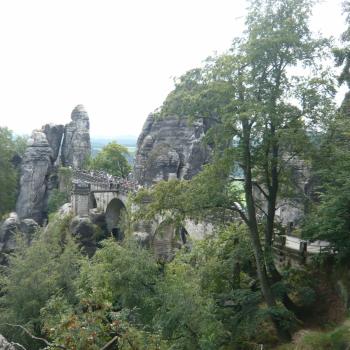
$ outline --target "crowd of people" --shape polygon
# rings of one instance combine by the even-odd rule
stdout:
[[[74,176],[80,179],[87,181],[99,182],[105,184],[109,190],[120,190],[124,192],[135,192],[142,187],[134,180],[132,172],[129,174],[127,178],[116,177],[103,171],[99,170],[75,170]]]

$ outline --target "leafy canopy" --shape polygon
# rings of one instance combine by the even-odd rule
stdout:
[[[131,168],[126,158],[129,153],[127,148],[113,141],[107,145],[97,154],[95,158],[91,159],[89,167],[95,170],[103,170],[117,177],[121,177],[125,178],[130,174]]]
[[[23,155],[25,146],[25,140],[21,138],[14,139],[11,131],[6,128],[0,127],[0,219],[5,214],[14,209],[17,191],[17,185],[18,173],[13,164],[12,161],[13,158],[16,154]]]

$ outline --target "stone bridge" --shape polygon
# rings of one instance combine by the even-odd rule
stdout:
[[[102,172],[92,172],[77,170],[73,171],[73,180],[72,178],[73,185],[72,198],[73,212],[77,215],[84,217],[89,215],[89,209],[96,208],[106,213],[108,206],[113,199],[119,199],[125,207],[126,205],[127,198],[130,193],[136,193],[139,187],[135,182],[121,178],[114,177]]]
[[[92,171],[74,170],[73,173],[72,180],[73,186],[71,200],[73,214],[82,217],[89,217],[90,211],[94,209],[98,212],[105,213],[107,228],[109,232],[116,230],[120,220],[123,211],[126,210],[128,195],[136,192],[138,188],[137,184],[133,181],[115,177],[103,172]]]
[[[72,179],[73,187],[71,200],[73,213],[80,217],[89,217],[92,210],[100,213],[104,213],[108,232],[115,233],[119,231],[119,227],[122,215],[126,212],[128,196],[137,192],[142,187],[133,181],[114,177],[103,172],[74,170]],[[142,222],[135,225],[134,230],[134,234],[142,238],[147,236],[157,255],[167,257],[171,256],[175,247],[180,246],[186,242],[187,236],[197,239],[201,239],[213,232],[213,226],[209,223],[201,222],[197,223],[192,220],[186,220],[184,224],[180,229],[176,229],[171,225],[166,223],[162,217],[158,217],[154,222]],[[329,245],[327,242],[319,241],[311,243],[296,237],[288,235],[276,237],[273,247],[276,265],[281,268],[287,266],[300,266],[308,263],[313,256],[327,249]]]
[[[71,199],[73,215],[88,218],[93,211],[99,213],[104,213],[108,232],[118,235],[120,228],[120,224],[123,213],[126,214],[128,196],[137,192],[142,187],[133,181],[114,177],[103,172],[74,170],[72,177],[73,186]],[[162,217],[158,217],[157,219],[151,222],[141,222],[134,225],[134,234],[142,239],[148,239],[150,244],[154,249],[157,255],[167,257],[171,256],[175,247],[185,243],[187,235],[197,239],[201,239],[206,235],[211,233],[214,227],[209,223],[201,222],[197,223],[191,220],[186,220],[182,228],[176,230],[173,225],[166,223]]]

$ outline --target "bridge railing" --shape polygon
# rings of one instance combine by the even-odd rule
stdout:
[[[299,264],[304,264],[308,262],[311,257],[324,252],[330,251],[330,246],[329,242],[319,240],[312,242],[305,240],[301,239],[297,237],[286,235],[277,235],[274,241],[273,246],[275,253],[275,257],[279,259],[279,262],[283,262],[286,258],[291,259]]]
[[[138,185],[138,183],[132,180],[116,177],[102,171],[73,170],[73,182],[83,182],[90,183],[93,187],[97,186],[99,190],[117,190],[122,192],[126,194],[131,193],[135,193],[141,186]]]

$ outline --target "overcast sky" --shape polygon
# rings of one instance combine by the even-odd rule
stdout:
[[[37,128],[46,123],[68,123],[71,111],[78,104],[84,104],[90,116],[92,136],[116,137],[122,135],[138,135],[148,114],[160,105],[173,86],[173,78],[198,65],[208,56],[216,51],[220,53],[228,48],[233,38],[242,32],[246,4],[244,0],[51,0],[0,0],[0,126],[6,126],[18,133],[30,133],[32,129]],[[344,29],[344,20],[341,16],[341,0],[326,0],[315,8],[312,24],[314,29],[338,37]]]

